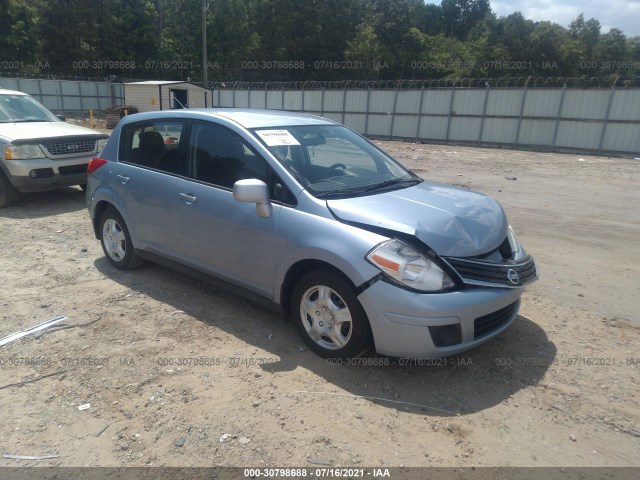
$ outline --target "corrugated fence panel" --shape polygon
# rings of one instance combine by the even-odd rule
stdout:
[[[235,92],[235,107],[242,108],[248,108],[249,106],[249,92],[245,90],[239,90]]]
[[[341,122],[342,120],[342,114],[340,113],[325,113],[325,118],[328,118],[337,122]]]
[[[553,140],[555,128],[555,121],[547,120],[523,119],[521,126],[518,144],[522,145],[539,146],[550,146],[553,144]],[[515,142],[515,135],[514,137],[514,144]]]
[[[417,116],[411,116],[405,115],[403,116],[396,116],[394,122],[393,121],[392,137],[405,138],[415,138],[416,134],[418,118]]]
[[[231,107],[233,104],[234,91],[230,90],[219,90],[218,92],[220,103],[219,107],[220,106],[227,107]]]
[[[71,81],[67,80],[25,79],[11,79],[0,79],[0,82],[5,89],[17,90],[30,94],[48,108],[55,110],[70,111],[86,111],[90,109],[104,109],[123,102],[124,88],[122,84],[114,84],[103,82]]]
[[[472,90],[454,90],[454,99],[452,109],[458,115],[481,115],[483,112],[484,100],[486,93],[484,90],[478,89]]]
[[[408,113],[415,114],[419,113],[421,91],[399,91],[397,96],[396,107],[395,111],[400,114],[404,113]]]
[[[538,90],[530,89],[527,90],[524,108],[523,115],[527,117],[551,117],[555,118],[557,116],[562,96],[562,89],[548,89]]]
[[[629,120],[640,121],[640,95],[638,90],[617,90],[612,102],[609,119],[624,120]]]
[[[368,91],[356,90],[354,91],[347,91],[346,98],[345,108],[346,112],[366,112],[367,103],[367,99]]]
[[[640,153],[640,123],[632,124],[622,124],[608,123],[602,147],[603,151],[618,151],[635,152]]]
[[[369,116],[368,129],[368,134],[376,136],[389,136],[391,125],[391,115],[381,114],[374,114]]]
[[[517,123],[513,119],[491,118],[486,118],[483,130],[481,141],[485,142],[506,144],[513,143],[517,133]]]
[[[266,108],[265,93],[264,91],[249,91],[249,103],[250,108]]]
[[[366,114],[346,114],[344,121],[345,125],[359,133],[364,134],[365,130],[366,118]]]
[[[394,101],[395,95],[395,91],[377,91],[370,96],[370,105],[369,112],[382,113],[389,114],[393,112]]]
[[[267,107],[265,108],[272,109],[282,109],[282,91],[267,91]]]
[[[324,92],[324,101],[323,110],[326,112],[341,112],[343,109],[343,96],[345,93],[344,91],[328,90]],[[340,121],[340,115],[337,120]]]
[[[454,91],[450,89],[433,89],[425,91],[422,104],[422,112],[426,114],[439,114],[448,115],[450,109],[451,97]]]
[[[11,78],[2,78],[0,81],[1,81],[0,85],[3,89],[12,90],[20,90],[17,79]]]
[[[460,141],[469,142],[478,140],[481,126],[481,118],[456,117],[452,117],[449,135],[449,141]]]
[[[598,122],[564,121],[561,121],[558,130],[557,147],[573,148],[592,149],[597,150],[599,147],[599,142],[602,130],[602,124]]]
[[[493,116],[519,116],[521,108],[524,90],[520,89],[514,90],[508,89],[510,90],[488,90],[488,94],[486,111],[486,115]],[[515,138],[515,134],[512,138]]]
[[[608,104],[611,90],[590,89],[592,90],[566,90],[561,116],[565,118],[580,119],[604,119],[606,114]]]
[[[433,140],[446,140],[448,120],[446,117],[427,117],[423,116],[420,123],[419,138]]]
[[[16,89],[25,93],[32,95],[36,95],[39,93],[38,86],[38,81],[33,79],[19,79],[19,82],[16,82]]]
[[[303,92],[299,91],[293,91],[287,90],[289,91],[283,91],[284,99],[284,109],[292,111],[302,111]]]
[[[306,111],[315,111],[320,112],[322,109],[322,91],[304,91],[304,103]]]

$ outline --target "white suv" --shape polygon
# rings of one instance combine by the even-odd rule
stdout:
[[[86,174],[88,161],[101,150],[108,136],[90,129],[67,123],[49,111],[30,96],[22,92],[0,89],[0,208],[6,207],[17,199],[19,192],[31,192],[48,190],[71,185],[86,186]]]

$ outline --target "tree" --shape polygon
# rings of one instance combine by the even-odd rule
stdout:
[[[3,13],[0,17],[0,58],[6,61],[12,62],[22,70],[27,71],[33,71],[37,58],[38,49],[40,42],[37,33],[37,13],[35,8],[22,0],[17,1],[3,1],[0,7]]]
[[[255,29],[246,1],[240,0],[218,0],[211,6],[212,13],[208,28],[208,64],[212,74],[211,78],[225,79],[242,78],[243,67],[254,60],[254,53],[258,50],[260,43],[260,38]]]
[[[368,24],[363,24],[358,29],[356,37],[348,43],[344,54],[346,59],[360,66],[357,70],[360,77],[367,79],[379,79],[382,71],[390,60],[389,55],[382,43],[374,31],[373,27]]]
[[[445,34],[456,37],[460,39],[464,39],[471,29],[487,15],[491,10],[489,0],[442,0],[441,4],[443,13],[444,27]]]
[[[585,22],[583,14],[581,12],[576,19],[572,21],[569,27],[569,32],[572,39],[578,41],[583,51],[583,60],[590,61],[594,60],[595,51],[600,38],[600,23],[596,20],[592,18]]]
[[[89,2],[78,0],[49,0],[40,4],[40,17],[47,20],[40,23],[39,33],[42,41],[42,58],[50,64],[53,70],[59,73],[82,75],[90,75],[92,71],[84,67],[90,65],[86,63],[96,59],[96,50],[92,44],[96,18],[94,14],[95,10]]]

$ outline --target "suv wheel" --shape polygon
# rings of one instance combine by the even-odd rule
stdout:
[[[314,352],[326,358],[343,358],[357,357],[370,348],[372,335],[366,315],[356,296],[354,288],[345,280],[333,272],[322,270],[314,270],[302,276],[293,290],[291,304],[291,315],[303,339]]]
[[[132,269],[138,266],[142,263],[142,259],[135,255],[135,250],[132,244],[128,229],[121,215],[114,208],[109,208],[103,214],[100,220],[99,227],[100,241],[107,260],[115,267],[122,270],[127,270]]]
[[[0,209],[8,206],[15,202],[18,199],[19,193],[15,188],[10,182],[2,170],[0,170]]]

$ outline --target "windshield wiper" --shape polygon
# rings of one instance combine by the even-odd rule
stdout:
[[[366,188],[367,189],[361,190],[364,192],[369,192],[385,188],[391,186],[395,185],[399,185],[414,184],[421,183],[423,180],[419,178],[411,178],[409,179],[390,179]]]
[[[329,197],[334,198],[343,196],[356,195],[363,193],[365,191],[361,188],[353,188],[349,189],[338,189],[325,191],[316,193],[315,196],[318,198],[325,198]]]
[[[22,119],[20,120],[14,120],[10,122],[13,123],[20,123],[39,122],[46,122],[49,120],[41,119]]]

